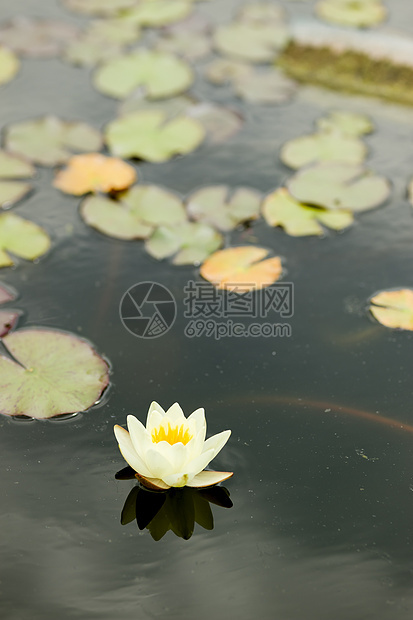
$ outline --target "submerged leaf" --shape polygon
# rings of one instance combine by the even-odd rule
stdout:
[[[97,90],[107,95],[120,99],[127,97],[139,88],[143,88],[147,97],[155,99],[167,98],[182,93],[191,86],[193,79],[193,71],[187,63],[171,54],[143,49],[139,50],[111,59],[100,66],[94,74],[94,84]]]
[[[290,36],[288,30],[285,26],[281,25],[265,24],[244,22],[233,22],[232,24],[218,27],[215,31],[213,40],[215,48],[220,53],[256,63],[269,62],[274,60],[279,50],[287,44]]]
[[[91,197],[84,200],[81,206],[81,214],[86,223],[107,235],[122,239],[136,239],[149,237],[153,232],[155,227],[160,225],[175,224],[186,222],[186,214],[181,200],[175,195],[159,187],[151,185],[137,185],[121,195],[120,200],[116,201],[101,197]]]
[[[0,46],[0,85],[4,84],[10,81],[14,78],[18,71],[20,67],[20,63],[18,59],[13,52],[6,48]]]
[[[218,288],[242,292],[264,288],[272,284],[279,279],[282,271],[281,259],[277,257],[262,260],[270,253],[266,249],[254,246],[243,246],[217,251],[203,263],[200,270],[201,276],[212,283]]]
[[[120,159],[116,158],[107,157],[98,153],[90,153],[88,154],[73,156],[68,162],[67,168],[58,172],[53,183],[54,186],[64,192],[75,195],[82,195],[89,192],[100,192],[107,193],[113,191],[118,191],[128,188],[136,179],[136,170],[130,165]]]
[[[166,114],[159,110],[131,113],[108,124],[105,131],[106,139],[109,149],[114,155],[122,157],[135,157],[154,162],[164,162],[176,155],[182,155],[193,151],[200,145],[205,136],[205,132],[201,124],[196,120],[182,116],[179,116],[168,122]]]
[[[413,290],[409,289],[393,290],[383,291],[377,294],[370,299],[371,304],[370,311],[379,322],[387,327],[396,328],[413,331]]]
[[[316,5],[316,14],[325,21],[342,25],[362,28],[376,25],[385,20],[387,16],[387,10],[381,0],[320,0]]]
[[[0,215],[0,267],[12,266],[14,262],[8,253],[29,260],[34,260],[46,253],[49,249],[51,244],[49,236],[41,227],[34,223],[24,219],[11,213],[4,213]]]
[[[189,222],[176,226],[160,226],[146,242],[145,247],[148,253],[158,260],[175,255],[173,259],[173,263],[178,265],[189,264],[198,264],[218,248],[221,246],[223,241],[222,236],[211,227],[203,223],[194,223]]]
[[[371,133],[374,129],[374,125],[369,117],[365,115],[347,111],[334,110],[329,112],[327,116],[320,118],[317,122],[317,126],[320,131],[338,131],[345,135],[358,137],[362,135]]]
[[[216,186],[206,187],[191,194],[187,203],[187,209],[189,214],[193,219],[207,223],[222,231],[227,231],[231,230],[241,223],[258,217],[261,198],[260,192],[246,188],[239,188],[233,192],[226,186]]]
[[[7,351],[14,359],[0,356],[0,413],[13,416],[24,415],[38,419],[49,418],[56,415],[83,411],[95,404],[108,384],[109,380],[107,364],[96,352],[89,343],[72,334],[49,329],[31,328],[19,330],[6,336],[2,341]]]
[[[338,163],[325,163],[311,166],[300,171],[290,179],[287,185],[290,192],[296,200],[306,204],[315,205],[331,209],[348,209],[354,212],[365,211],[376,207],[383,203],[389,197],[391,189],[389,183],[386,178],[376,175],[361,166],[349,165]]]
[[[39,119],[17,123],[6,128],[5,141],[6,147],[11,151],[27,158],[35,163],[46,166],[52,166],[66,162],[75,151],[87,152],[100,150],[102,144],[102,137],[97,130],[82,122],[66,122],[52,116],[48,116]]]
[[[5,23],[0,26],[0,45],[3,45],[17,54],[32,57],[45,58],[54,56],[60,53],[63,47],[77,36],[78,30],[75,26],[63,21],[43,19],[35,19],[22,16],[18,16],[13,18],[10,22]]]
[[[353,216],[351,211],[341,210],[330,211],[322,208],[313,208],[297,202],[284,187],[276,190],[267,196],[263,203],[262,208],[263,215],[267,223],[271,226],[282,226],[288,235],[295,236],[321,235],[325,232],[320,224],[335,230],[342,230],[353,224]]]
[[[281,150],[280,157],[283,163],[294,169],[298,169],[309,164],[313,164],[319,162],[335,161],[350,164],[359,164],[363,162],[367,153],[367,148],[358,138],[345,135],[338,133],[324,133],[324,132],[304,136],[293,139],[285,143]]]

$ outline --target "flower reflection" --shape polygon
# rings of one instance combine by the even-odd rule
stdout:
[[[210,504],[215,504],[219,506],[229,508],[233,505],[227,489],[216,485],[211,487],[198,489],[189,487],[174,488],[164,491],[151,490],[139,484],[133,488],[126,499],[121,515],[121,525],[126,525],[135,520],[140,530],[147,529],[154,540],[158,541],[170,530],[177,536],[187,540],[192,536],[196,523],[207,530],[212,530],[214,526],[213,516]],[[115,475],[117,479],[122,480],[135,478],[135,472],[130,467],[126,467]]]

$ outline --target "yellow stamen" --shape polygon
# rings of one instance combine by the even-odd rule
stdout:
[[[183,443],[185,446],[192,438],[189,429],[182,425],[171,428],[170,424],[168,423],[167,431],[163,425],[153,429],[151,434],[153,443],[157,443],[161,441],[167,441],[171,446],[179,442]]]

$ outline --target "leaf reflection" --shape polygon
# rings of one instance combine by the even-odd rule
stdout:
[[[167,491],[151,491],[137,484],[130,492],[126,499],[121,515],[121,524],[126,525],[135,520],[140,530],[147,529],[154,540],[158,541],[170,530],[177,536],[187,540],[193,535],[195,523],[207,530],[212,530],[214,526],[211,504],[227,508],[231,508],[233,504],[229,496],[229,492],[226,488],[216,485],[208,488],[198,489],[188,487],[178,488],[172,488]],[[119,480],[135,479],[134,471],[130,467],[126,467],[117,473],[115,477]]]

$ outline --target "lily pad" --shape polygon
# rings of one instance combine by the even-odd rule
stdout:
[[[4,346],[13,359],[0,355],[0,413],[12,416],[23,415],[39,419],[49,418],[57,415],[87,410],[98,401],[109,382],[108,367],[106,363],[96,352],[89,343],[69,333],[40,328],[19,329],[2,340]]]
[[[115,15],[120,11],[130,8],[136,4],[136,0],[63,0],[64,5],[70,10],[84,14],[91,15],[96,15],[111,16]]]
[[[283,6],[269,2],[252,2],[243,6],[237,16],[238,20],[255,23],[275,23],[277,24],[284,21],[286,17],[286,12]]]
[[[363,135],[371,133],[374,129],[374,126],[370,118],[366,115],[345,111],[333,110],[325,117],[320,118],[317,122],[318,129],[325,132],[338,131],[345,135],[357,137]]]
[[[340,133],[317,133],[296,138],[285,143],[280,152],[280,157],[283,163],[294,169],[298,169],[304,166],[320,162],[324,162],[335,161],[350,164],[361,164],[364,160],[367,154],[367,148],[358,138],[344,135]]]
[[[258,217],[261,200],[261,196],[259,192],[246,188],[239,188],[233,192],[226,186],[216,186],[206,187],[193,193],[189,198],[187,204],[187,211],[191,218],[197,221],[202,221],[222,231],[227,231],[231,230],[241,223]]]
[[[314,165],[302,170],[289,180],[287,187],[294,198],[302,203],[324,207],[330,209],[348,209],[354,212],[365,211],[376,207],[383,203],[390,196],[391,188],[387,179],[375,174],[361,166],[349,165],[338,163],[326,163]]]
[[[282,103],[291,99],[297,89],[297,83],[285,76],[282,72],[272,69],[267,71],[253,71],[243,76],[233,80],[233,84],[236,94],[245,101],[255,104],[259,104]]]
[[[0,47],[0,85],[4,84],[10,81],[14,78],[18,71],[20,67],[20,62],[13,52],[8,49],[4,47]]]
[[[130,186],[136,179],[136,172],[135,168],[120,159],[116,158],[107,157],[98,153],[90,153],[88,154],[73,156],[68,162],[67,168],[58,172],[54,180],[53,185],[57,188],[66,193],[77,195],[82,195],[89,192],[102,192],[107,193],[113,191],[118,191],[123,190]]]
[[[145,246],[146,250],[150,255],[159,260],[168,257],[174,256],[173,263],[177,265],[192,264],[198,264],[223,244],[223,237],[216,230],[204,223],[187,223],[176,226],[160,226],[146,242]]]
[[[76,37],[78,33],[78,28],[66,22],[54,20],[28,18],[24,16],[17,16],[7,23],[3,23],[0,27],[0,45],[3,45],[17,54],[29,57],[44,58],[51,57],[59,54],[65,45]]]
[[[35,170],[33,166],[27,161],[17,156],[0,149],[0,207],[6,208],[12,205],[16,202],[24,197],[33,187],[28,183],[11,180],[2,180],[5,179],[20,179],[34,176]]]
[[[69,159],[74,152],[91,152],[100,150],[102,143],[102,136],[97,130],[82,122],[66,122],[52,116],[48,116],[39,119],[17,123],[9,126],[6,130],[5,137],[5,143],[8,150],[27,158],[35,163],[46,166],[52,166],[64,163]]]
[[[278,280],[282,272],[281,258],[277,257],[264,259],[270,252],[266,249],[254,246],[240,246],[242,247],[229,248],[216,252],[203,263],[200,269],[200,275],[220,289],[233,290],[244,292],[265,288]]]
[[[176,54],[176,55],[189,60],[196,60],[204,57],[210,53],[211,49],[211,42],[209,37],[204,34],[189,32],[181,32],[177,33],[167,33],[157,40],[156,49],[163,52]]]
[[[342,25],[362,28],[376,25],[384,21],[387,16],[387,10],[381,0],[321,0],[316,4],[315,11],[318,16],[325,21]]]
[[[293,198],[285,188],[280,188],[268,195],[264,201],[262,207],[262,211],[265,221],[271,226],[281,226],[288,235],[295,236],[324,235],[324,230],[322,225],[337,231],[343,230],[353,223],[353,215],[351,211],[347,210],[330,210],[319,208],[313,208],[300,203]]]
[[[190,14],[193,8],[191,0],[141,0],[137,3],[128,11],[123,14],[124,20],[135,23],[142,26],[151,27],[159,27],[182,20]]]
[[[20,200],[24,197],[31,191],[32,187],[29,183],[25,183],[17,181],[0,181],[0,208],[8,208]]]
[[[142,49],[134,52],[109,60],[96,70],[93,81],[96,89],[104,94],[120,99],[127,97],[139,88],[143,89],[147,97],[155,99],[167,98],[182,93],[190,87],[193,81],[193,72],[189,65],[184,61],[170,54]]]
[[[371,304],[370,311],[377,320],[386,327],[403,329],[413,331],[413,290],[409,289],[400,289],[398,290],[391,290],[383,291],[377,294],[370,299]]]
[[[220,58],[211,62],[206,68],[205,75],[210,82],[220,85],[233,82],[245,77],[252,73],[252,67],[248,62],[232,59]]]
[[[112,154],[122,157],[134,157],[153,162],[164,162],[176,155],[183,155],[191,152],[199,146],[205,137],[205,132],[201,124],[196,120],[182,116],[179,116],[168,122],[166,114],[161,111],[155,110],[131,113],[108,124],[105,133],[107,144]]]
[[[44,254],[49,250],[51,243],[48,234],[39,226],[32,222],[10,213],[0,213],[0,267],[12,266],[14,262],[9,253],[15,256],[28,260],[35,260]]]
[[[234,22],[228,25],[219,27],[215,30],[213,40],[215,49],[219,52],[225,55],[232,56],[251,62],[258,63],[270,62],[274,60],[279,50],[283,48],[288,42],[290,35],[288,29],[283,25],[264,24],[240,22]]]
[[[159,187],[151,185],[137,185],[121,195],[119,201],[97,196],[90,197],[84,200],[81,206],[81,216],[88,224],[106,235],[121,239],[132,239],[147,238],[153,233],[156,226],[163,225],[174,225],[186,222],[186,213],[181,199],[175,195]]]

